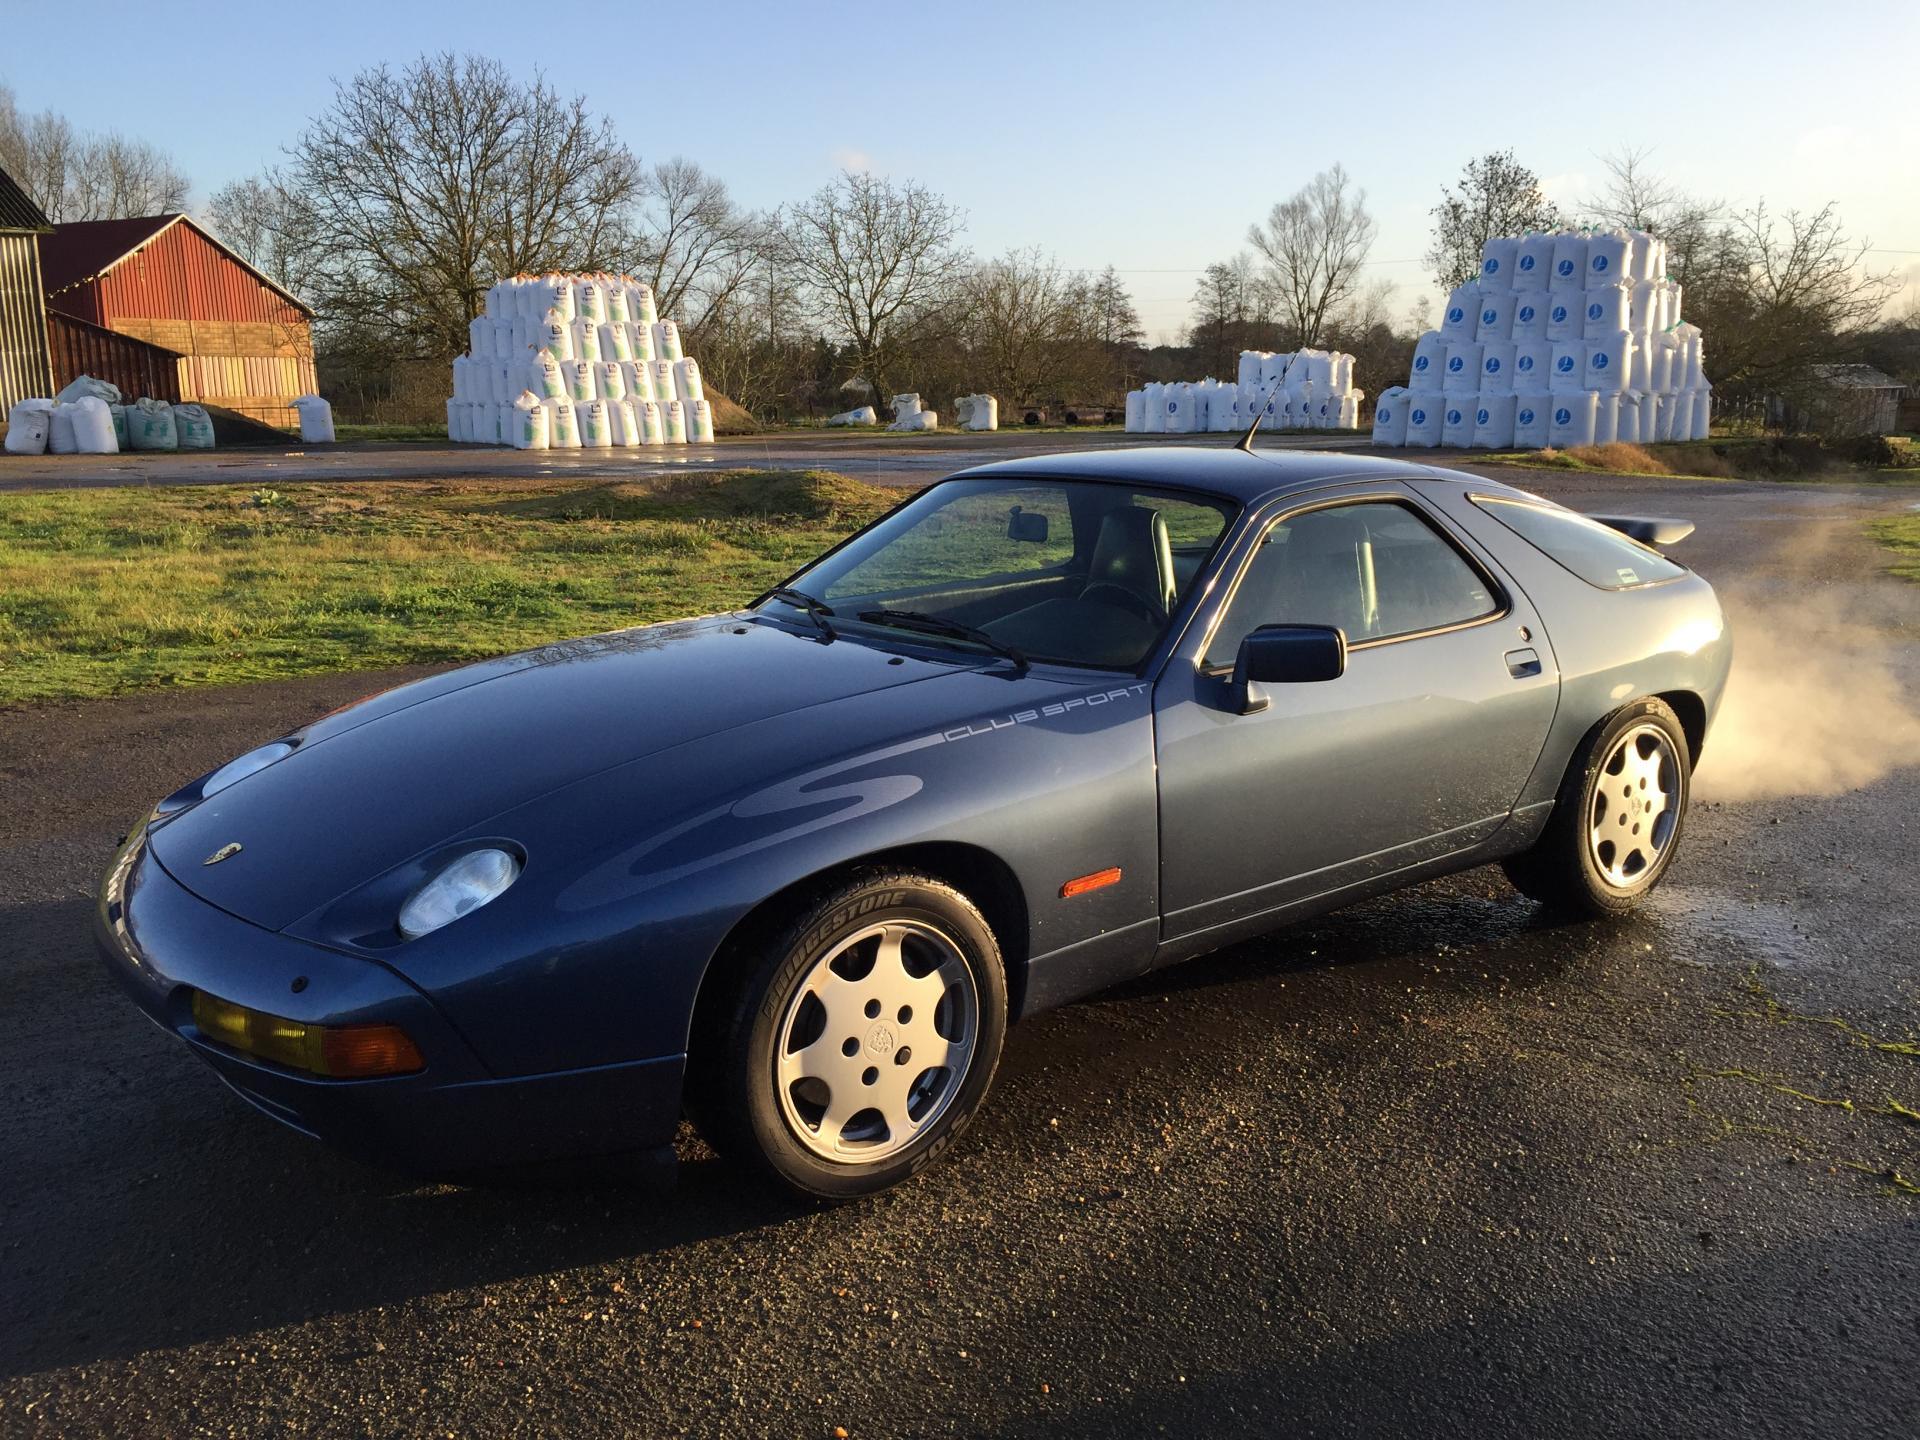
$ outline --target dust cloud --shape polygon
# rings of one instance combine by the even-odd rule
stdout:
[[[1723,589],[1722,597],[1734,638],[1734,663],[1722,707],[1710,733],[1694,788],[1699,799],[1736,801],[1785,796],[1831,796],[1867,785],[1901,767],[1920,765],[1920,709],[1913,677],[1920,668],[1920,589],[1879,581],[1812,592]]]

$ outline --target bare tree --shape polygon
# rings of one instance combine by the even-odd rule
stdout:
[[[1091,286],[1036,250],[1014,251],[974,268],[960,284],[959,305],[973,373],[988,390],[1013,405],[1065,398],[1065,390],[1082,380],[1095,332],[1096,310]]]
[[[1208,266],[1196,286],[1188,343],[1200,368],[1212,374],[1227,374],[1235,368],[1240,350],[1270,348],[1279,343],[1280,329],[1275,322],[1275,298],[1272,288],[1251,255],[1243,251],[1231,260]]]
[[[312,208],[299,193],[287,185],[279,170],[269,170],[260,175],[230,182],[211,197],[206,216],[210,228],[226,244],[251,265],[296,295],[309,298],[318,251],[318,227]]]
[[[1776,217],[1763,202],[1737,214],[1714,240],[1684,298],[1686,314],[1706,332],[1709,375],[1731,402],[1753,401],[1770,394],[1790,395],[1805,382],[1813,365],[1859,359],[1869,333],[1882,322],[1887,305],[1899,290],[1899,277],[1867,268],[1868,242],[1847,236],[1832,203],[1812,213],[1790,210]]]
[[[786,208],[778,220],[779,251],[826,332],[845,343],[848,366],[870,381],[878,398],[887,395],[904,362],[910,340],[934,324],[969,262],[960,245],[963,212],[915,181],[895,182],[868,174],[847,172],[807,200]]]
[[[486,289],[498,278],[529,271],[598,268],[616,264],[628,240],[628,212],[638,181],[635,158],[580,97],[564,98],[539,77],[522,84],[491,58],[444,53],[421,58],[400,72],[377,65],[336,86],[333,102],[293,146],[285,183],[310,210],[318,246],[313,287],[329,322],[401,354],[445,360],[466,347],[468,321],[481,310]]]
[[[1441,288],[1451,288],[1479,275],[1483,247],[1488,239],[1556,228],[1563,222],[1559,211],[1545,195],[1534,172],[1518,162],[1510,150],[1490,153],[1469,161],[1462,172],[1458,191],[1443,187],[1443,201],[1430,212],[1434,218],[1433,243],[1426,257]]]
[[[21,114],[10,90],[0,86],[0,162],[55,223],[135,217],[177,212],[184,209],[191,185],[166,154],[148,142],[113,133],[78,133],[69,121],[50,110],[33,116]]]
[[[1610,175],[1604,190],[1591,208],[1593,217],[1604,224],[1645,231],[1661,237],[1667,244],[1668,274],[1685,285],[1695,267],[1706,260],[1724,221],[1727,206],[1720,200],[1704,200],[1686,193],[1654,172],[1649,164],[1650,152],[1644,149],[1626,149],[1604,158]]]
[[[1113,267],[1109,264],[1093,282],[1089,298],[1094,341],[1102,351],[1101,395],[1088,397],[1117,403],[1130,386],[1138,365],[1145,340],[1145,332],[1130,294]]]
[[[789,273],[771,259],[752,268],[743,281],[710,307],[698,333],[701,365],[709,386],[721,392],[751,412],[769,417],[788,407],[808,408],[817,397],[810,392],[818,367],[818,341]]]
[[[677,157],[653,165],[640,176],[635,258],[627,267],[652,284],[661,313],[676,313],[690,331],[697,335],[745,282],[765,256],[766,222],[735,205],[724,183],[690,160]]]
[[[1377,226],[1366,210],[1364,190],[1350,187],[1350,179],[1341,164],[1317,175],[1295,195],[1273,206],[1264,224],[1249,227],[1248,241],[1265,262],[1267,278],[1277,300],[1278,317],[1300,346],[1319,345],[1328,316],[1353,293],[1375,237]]]

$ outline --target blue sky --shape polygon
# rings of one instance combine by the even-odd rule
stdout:
[[[1920,42],[1920,3],[1872,0],[1851,4],[1524,3],[1306,8],[1193,3],[838,9],[767,4],[599,7],[340,1],[316,8],[186,3],[107,30],[114,44],[81,43],[60,8],[0,0],[0,77],[26,109],[57,108],[82,127],[137,133],[172,152],[195,182],[197,198],[268,163],[330,95],[333,78],[440,47],[483,52],[588,97],[644,159],[684,153],[725,178],[743,203],[767,207],[814,190],[844,164],[919,179],[967,209],[971,244],[983,252],[1036,244],[1072,266],[1120,266],[1156,336],[1181,328],[1198,269],[1239,249],[1247,224],[1317,171],[1339,160],[1367,190],[1380,227],[1372,272],[1397,284],[1401,306],[1434,289],[1422,263],[1430,206],[1471,155],[1510,146],[1571,209],[1598,184],[1608,152],[1649,148],[1655,167],[1689,188],[1743,204],[1763,195],[1775,209],[1838,201],[1849,230],[1885,248],[1872,263],[1902,272],[1920,295],[1920,92],[1910,73]]]

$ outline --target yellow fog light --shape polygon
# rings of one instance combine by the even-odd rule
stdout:
[[[258,1011],[197,991],[191,1004],[195,1024],[206,1037],[259,1059],[330,1078],[366,1078],[413,1073],[425,1068],[417,1047],[399,1027],[383,1024],[331,1027],[307,1024]]]

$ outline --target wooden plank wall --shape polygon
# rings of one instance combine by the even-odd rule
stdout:
[[[5,426],[6,412],[21,399],[52,396],[53,390],[37,235],[30,233],[0,234],[0,426]]]

